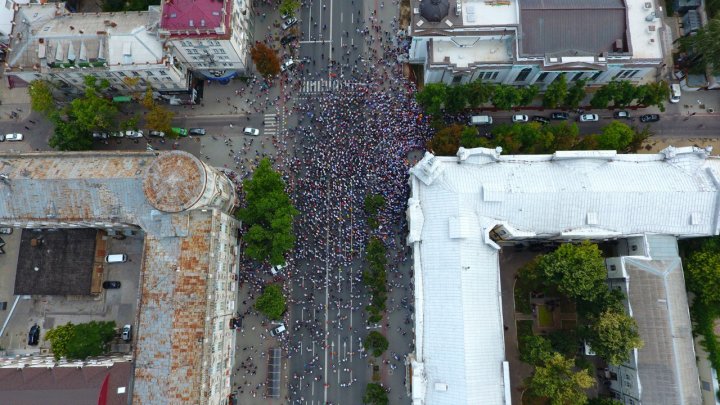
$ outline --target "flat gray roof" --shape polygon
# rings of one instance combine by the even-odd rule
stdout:
[[[612,52],[615,40],[622,39],[625,49],[628,43],[626,21],[626,9],[622,0],[524,0],[519,2],[521,35],[520,40],[520,55],[543,55],[549,53],[564,53],[576,51],[597,55],[604,52]]]

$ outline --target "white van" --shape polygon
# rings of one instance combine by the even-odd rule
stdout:
[[[472,116],[471,118],[470,125],[490,125],[494,122],[491,116],[483,115],[479,115],[477,116]]]
[[[672,84],[670,87],[670,102],[673,103],[677,103],[680,101],[681,95],[681,89],[680,84]]]
[[[106,256],[105,261],[108,263],[123,263],[127,261],[127,255],[125,254],[111,254]]]
[[[271,266],[270,270],[272,275],[275,276],[283,270],[287,265],[288,264],[281,264],[283,265],[279,265]]]

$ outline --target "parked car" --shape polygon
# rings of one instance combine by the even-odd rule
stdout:
[[[184,137],[188,136],[188,132],[187,129],[183,128],[176,127],[172,127],[171,130],[178,135],[182,137]]]
[[[285,19],[281,27],[283,30],[287,30],[298,22],[297,18],[293,17],[287,19]]]
[[[295,61],[291,59],[286,61],[281,64],[281,72],[284,72],[288,70],[293,68],[295,64]]]
[[[271,336],[278,336],[283,333],[287,330],[283,322],[281,324],[271,329],[270,332]]]
[[[160,137],[165,137],[165,133],[161,131],[158,131],[153,130],[149,131],[149,136]]]
[[[4,134],[0,134],[0,142],[6,141],[5,140],[5,136]]]
[[[143,136],[143,132],[142,130],[138,130],[134,131],[132,130],[128,130],[125,132],[125,136],[129,138],[142,138]]]
[[[132,338],[132,326],[129,324],[127,324],[123,326],[121,337],[124,341],[129,342]]]
[[[5,140],[8,141],[22,141],[24,137],[23,138],[23,134],[17,133],[11,133],[5,135]]]
[[[109,136],[107,133],[103,132],[93,132],[92,135],[93,139],[98,140],[105,140],[109,138]]]
[[[681,98],[681,88],[680,84],[674,83],[676,84],[671,84],[670,89],[670,102],[672,103],[676,103],[680,102]]]
[[[28,345],[36,345],[39,343],[40,331],[40,327],[36,324],[34,324],[31,328],[28,335]]]
[[[538,122],[542,124],[548,124],[550,121],[547,117],[534,115],[532,118],[532,121]]]
[[[579,116],[579,121],[582,122],[592,122],[599,121],[599,116],[596,114],[583,114]]]
[[[201,136],[206,134],[206,130],[203,128],[190,128],[189,130],[189,134],[192,135]]]
[[[640,117],[640,121],[643,122],[656,122],[660,120],[660,116],[657,114],[645,114]]]
[[[296,40],[298,37],[295,35],[289,34],[291,35],[287,35],[281,38],[280,42],[283,46],[288,44]]]
[[[553,112],[552,114],[551,112],[550,119],[553,120],[568,120],[569,118],[569,114],[565,112]]]
[[[111,132],[110,135],[111,137],[115,137],[120,138],[125,136],[125,134],[121,131],[113,131],[115,132]]]
[[[253,136],[257,136],[261,133],[260,132],[258,129],[249,127],[245,127],[243,131],[244,134],[247,135]]]
[[[0,234],[6,234],[8,235],[13,233],[13,228],[9,227],[4,227],[0,228]]]
[[[121,282],[119,281],[105,281],[104,283],[103,281],[102,287],[105,289],[117,289],[121,287]]]
[[[512,122],[528,122],[528,116],[523,114],[517,114],[512,116]]]
[[[630,115],[628,111],[622,110],[620,111],[616,111],[613,115],[614,118],[619,119],[629,119],[630,117]]]

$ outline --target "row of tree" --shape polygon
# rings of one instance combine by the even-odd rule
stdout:
[[[63,357],[69,359],[84,359],[102,355],[107,352],[109,343],[117,334],[115,321],[92,321],[88,323],[77,324],[69,323],[57,326],[49,330],[44,338],[50,342],[54,358],[58,360]]]
[[[386,250],[385,246],[379,238],[375,237],[371,237],[366,248],[366,267],[363,273],[363,282],[370,292],[371,297],[370,302],[365,308],[369,314],[368,323],[377,323],[383,318],[383,314],[386,308],[387,293],[386,280],[386,267],[387,263]]]
[[[479,80],[465,84],[449,85],[443,83],[430,83],[415,94],[418,102],[430,115],[439,116],[443,113],[456,114],[468,108],[481,108],[489,103],[499,110],[510,110],[517,107],[529,106],[539,93],[539,88],[535,85],[521,87],[503,84],[485,83]],[[628,81],[613,81],[599,88],[595,93],[590,103],[593,108],[606,108],[610,105],[616,108],[622,108],[635,104],[648,106],[656,105],[664,112],[664,103],[669,95],[669,86],[664,82],[636,85]],[[577,109],[586,95],[587,79],[578,80],[569,85],[564,72],[544,90],[542,103],[545,108],[558,108]]]
[[[62,151],[78,151],[91,149],[93,143],[92,132],[97,131],[107,132],[116,130],[137,129],[139,118],[135,117],[125,120],[118,126],[118,119],[119,111],[109,95],[105,94],[110,85],[107,79],[98,80],[95,76],[83,76],[85,88],[83,95],[73,99],[70,103],[64,104],[54,98],[53,85],[49,81],[39,80],[31,82],[29,89],[32,110],[39,112],[47,117],[55,126],[54,132],[49,141],[50,146]],[[148,88],[140,103],[148,110],[145,119],[145,124],[152,129],[165,132],[167,138],[176,136],[171,130],[171,124],[174,114],[166,108],[155,103],[152,94],[152,88]]]
[[[502,124],[494,127],[491,133],[493,139],[479,136],[477,128],[455,124],[439,130],[427,143],[427,149],[440,156],[454,156],[460,146],[467,148],[484,147],[492,148],[499,146],[503,148],[503,152],[510,154],[535,154],[552,153],[558,150],[615,150],[620,152],[635,151],[639,149],[643,141],[649,137],[649,132],[647,128],[638,130],[620,121],[613,121],[602,129],[600,134],[587,135],[581,138],[578,127],[573,123],[564,123],[549,125],[542,125],[538,123],[526,123]]]

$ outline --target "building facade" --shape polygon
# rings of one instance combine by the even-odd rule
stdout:
[[[252,4],[250,0],[172,0],[163,2],[158,34],[172,50],[173,55],[179,59],[184,67],[192,72],[197,77],[227,83],[234,75],[246,73],[249,67],[249,50],[253,40]]]
[[[665,39],[666,31],[661,18],[662,10],[654,1],[628,0],[593,0],[581,2],[570,0],[411,0],[412,16],[409,32],[412,42],[409,54],[410,63],[424,64],[424,82],[465,83],[477,80],[521,86],[534,84],[543,89],[564,73],[568,82],[586,79],[588,85],[600,85],[614,80],[655,81],[662,67],[664,55],[669,45]]]
[[[149,86],[159,91],[179,91],[188,89],[190,78],[175,58],[165,51],[157,35],[158,8],[140,12],[102,13],[69,13],[61,3],[16,5],[12,32],[5,65],[5,73],[9,87],[24,86],[37,79],[45,79],[57,85],[59,89],[69,93],[82,91],[84,87],[84,76],[92,76],[109,82],[109,92],[125,93],[142,91]]]

